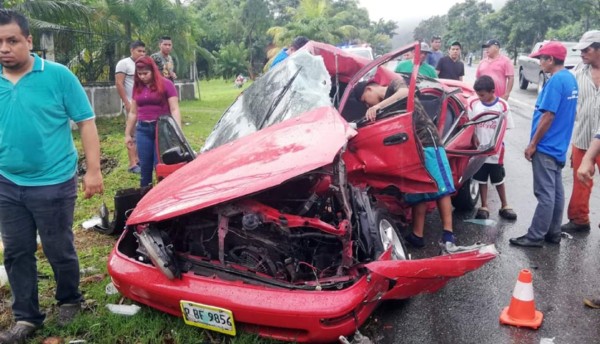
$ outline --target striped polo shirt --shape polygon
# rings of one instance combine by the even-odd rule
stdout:
[[[579,88],[579,94],[576,119],[572,142],[574,146],[580,149],[587,150],[593,137],[595,136],[597,130],[600,126],[600,88],[595,86],[591,73],[591,65],[585,65],[576,71],[575,75]]]

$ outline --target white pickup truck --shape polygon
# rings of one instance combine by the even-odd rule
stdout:
[[[525,90],[531,82],[532,83],[537,84],[537,91],[539,93],[547,80],[549,76],[541,71],[540,66],[539,59],[535,58],[530,58],[528,54],[519,56],[518,59],[517,64],[519,76],[519,88]],[[573,51],[572,48],[577,42],[561,42],[567,49],[567,57],[565,61],[565,66],[567,69],[571,69],[581,62],[580,51]],[[541,47],[549,41],[535,43],[531,53],[538,51]]]

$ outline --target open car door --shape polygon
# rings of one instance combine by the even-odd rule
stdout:
[[[158,159],[158,163],[156,167],[157,180],[160,181],[175,171],[195,158],[196,154],[193,150],[183,134],[183,133],[171,115],[164,115],[159,117],[156,129],[156,147]]]

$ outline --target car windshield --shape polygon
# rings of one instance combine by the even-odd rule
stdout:
[[[224,113],[207,139],[202,151],[207,151],[290,118],[297,117],[315,108],[332,105],[329,95],[331,87],[330,77],[320,56],[314,56],[305,51],[298,51],[258,79],[243,93],[236,100]]]

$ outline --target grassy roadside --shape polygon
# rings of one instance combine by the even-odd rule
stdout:
[[[124,142],[124,118],[120,116],[112,118],[98,118],[97,123],[102,149],[105,192],[101,197],[96,196],[88,200],[79,197],[76,206],[74,227],[81,268],[88,272],[82,276],[81,288],[86,300],[85,310],[72,324],[65,328],[59,328],[56,323],[56,310],[54,297],[55,285],[52,271],[40,248],[37,253],[38,261],[40,304],[47,314],[46,324],[31,343],[39,343],[50,337],[61,338],[65,344],[75,340],[83,340],[87,343],[170,343],[226,343],[245,344],[270,342],[252,335],[243,333],[234,338],[211,333],[184,324],[183,320],[144,306],[136,315],[129,317],[113,314],[106,308],[106,304],[115,303],[132,304],[130,300],[125,300],[119,295],[106,295],[105,288],[110,281],[106,268],[107,258],[117,238],[82,229],[81,223],[95,215],[102,202],[106,203],[111,211],[113,207],[113,197],[117,189],[135,187],[139,185],[139,176],[127,172],[128,163]],[[199,149],[215,123],[223,111],[235,98],[241,92],[229,81],[215,80],[201,83],[202,100],[181,103],[183,130],[194,149]],[[0,292],[3,301],[0,305],[0,328],[7,328],[13,319],[10,309],[10,291],[8,286],[2,286]],[[75,133],[76,146],[81,150],[79,136]]]

